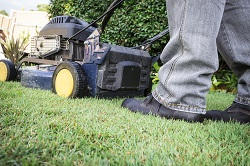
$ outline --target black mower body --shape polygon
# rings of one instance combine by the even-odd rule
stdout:
[[[69,16],[58,16],[53,18],[52,18],[50,22],[42,28],[43,29],[39,32],[39,36],[57,35],[62,37],[63,38],[69,38],[79,31],[88,26],[89,24],[86,22],[77,18]],[[80,34],[73,38],[73,39],[81,41],[85,41],[91,34],[95,29],[94,27],[89,27],[85,32]]]

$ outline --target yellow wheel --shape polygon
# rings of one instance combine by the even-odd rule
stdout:
[[[13,63],[7,60],[0,60],[0,81],[3,82],[13,80],[15,80],[16,76],[16,71],[15,67]]]
[[[66,97],[70,97],[73,91],[74,86],[74,82],[73,77],[71,73],[68,69],[63,69],[59,71],[56,78],[55,85],[56,92],[59,96]]]
[[[87,81],[83,71],[81,67],[78,63],[72,62],[64,62],[60,64],[59,64],[56,69],[53,75],[53,81],[52,85],[53,85],[52,91],[62,97],[68,98],[72,98],[86,96],[87,94]]]
[[[0,81],[6,81],[8,76],[8,69],[5,63],[4,62],[0,62]]]

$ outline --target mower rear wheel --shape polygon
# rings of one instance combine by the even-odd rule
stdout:
[[[11,61],[7,60],[0,60],[0,81],[4,82],[7,81],[11,81],[15,80],[17,75],[17,70],[16,72],[15,66]]]
[[[62,97],[69,98],[73,98],[86,96],[88,94],[87,81],[86,77],[83,70],[82,71],[81,65],[75,62],[61,62],[63,63],[59,64],[53,74],[52,85],[52,91]]]

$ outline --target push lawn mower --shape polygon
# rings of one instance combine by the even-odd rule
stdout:
[[[50,90],[62,97],[71,97],[69,98],[88,96],[113,97],[122,96],[141,96],[146,95],[151,92],[152,85],[150,77],[151,67],[154,60],[145,49],[156,40],[168,33],[168,29],[137,47],[131,48],[104,43],[100,43],[100,36],[113,12],[124,0],[115,0],[104,14],[90,24],[80,19],[69,16],[58,16],[54,18],[40,31],[39,36],[32,37],[31,42],[31,53],[25,58],[16,66],[8,60],[0,60],[0,81],[20,80],[22,85],[26,87]],[[94,25],[102,19],[102,27],[98,29]]]

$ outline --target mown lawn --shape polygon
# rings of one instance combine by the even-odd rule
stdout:
[[[182,121],[168,120],[152,116],[145,116],[138,114],[132,113],[127,110],[120,107],[122,99],[117,99],[109,100],[92,98],[78,99],[65,99],[57,96],[48,91],[44,91],[24,88],[18,83],[0,83],[0,165],[92,165],[250,165],[250,126],[231,122],[229,123],[205,121],[204,123],[189,123]],[[229,94],[219,93],[212,93],[208,95],[208,109],[223,109],[230,105],[233,100],[234,96]]]

